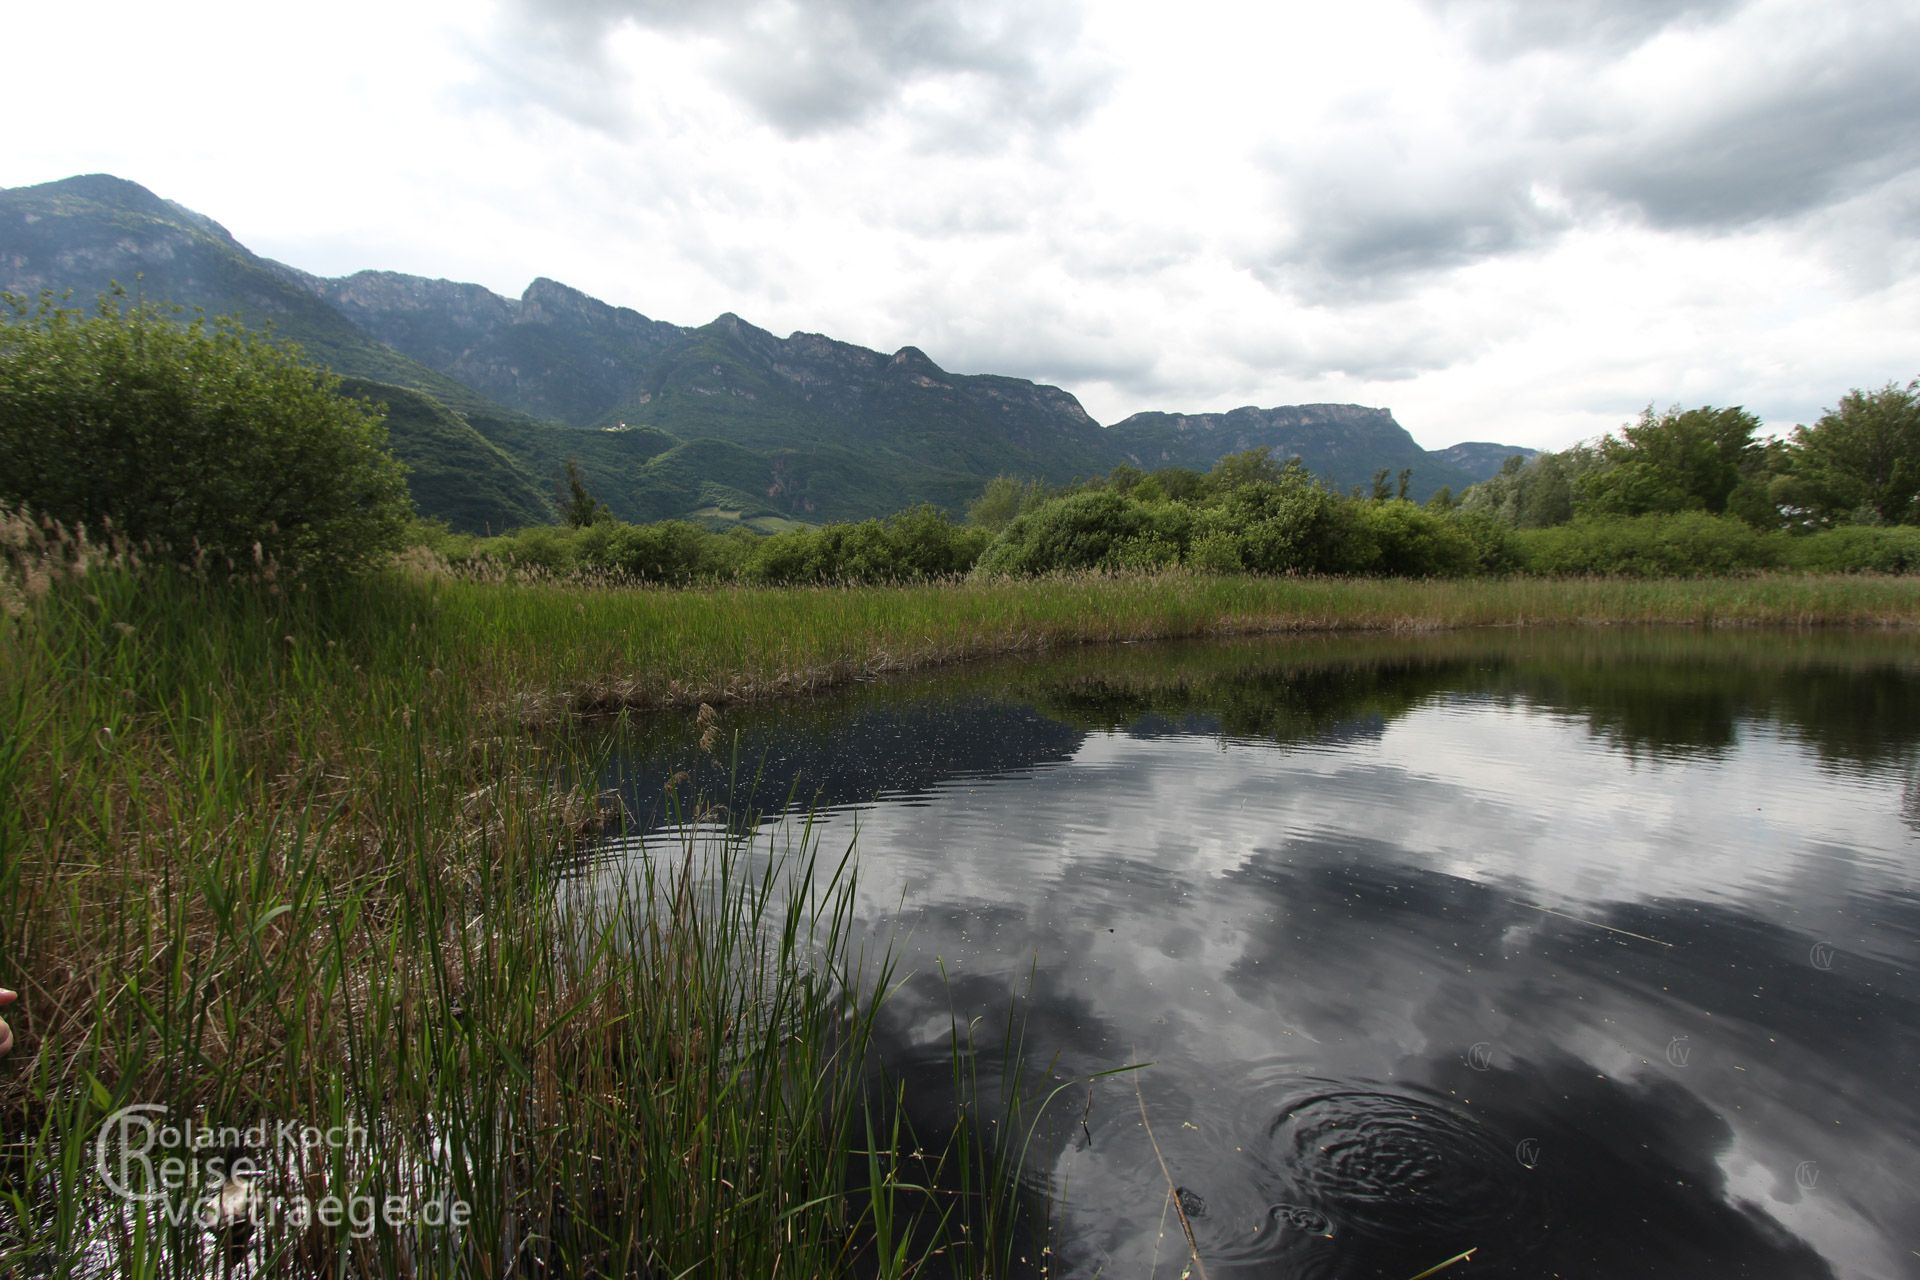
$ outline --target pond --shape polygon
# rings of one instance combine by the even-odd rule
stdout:
[[[927,1116],[950,1104],[946,1049],[953,1017],[997,1029],[1016,1008],[1029,1064],[1060,1079],[1148,1063],[1056,1097],[1028,1155],[1028,1177],[1052,1214],[1047,1275],[1180,1276],[1189,1266],[1178,1201],[1209,1275],[1409,1278],[1470,1249],[1463,1275],[1878,1277],[1920,1274],[1920,697],[1920,647],[1900,635],[1593,629],[1089,648],[860,686],[829,698],[724,712],[718,749],[702,752],[689,716],[641,722],[620,731],[609,774],[646,830],[668,823],[670,794],[812,812],[825,851],[857,839],[861,932],[894,951],[903,980],[886,1008],[884,1058]]]

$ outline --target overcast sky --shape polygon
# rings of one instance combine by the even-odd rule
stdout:
[[[13,120],[0,147],[0,186],[110,171],[218,219],[253,250],[324,275],[375,267],[478,282],[513,296],[542,274],[661,319],[696,325],[729,310],[773,331],[814,330],[887,351],[912,343],[953,371],[1011,373],[1067,387],[1104,423],[1136,411],[1333,401],[1387,406],[1428,447],[1477,438],[1554,448],[1617,426],[1646,404],[1745,403],[1777,430],[1811,419],[1848,389],[1920,376],[1920,7],[1909,0],[1361,0],[1340,3],[1077,3],[1072,0],[338,0],[330,5],[15,3],[0,9]]]

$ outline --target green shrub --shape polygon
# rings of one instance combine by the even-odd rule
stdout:
[[[1362,503],[1357,511],[1362,525],[1375,550],[1375,559],[1368,569],[1377,575],[1407,577],[1458,577],[1475,572],[1481,567],[1477,545],[1459,522],[1421,508],[1404,499]]]
[[[579,543],[593,529],[577,530],[567,526],[534,526],[507,534],[476,541],[473,552],[475,558],[495,561],[518,568],[533,568],[562,574],[574,569],[581,563]]]
[[[902,579],[916,580],[963,575],[969,571],[993,538],[991,530],[956,524],[938,509],[929,505],[920,505],[895,514],[884,523],[893,545],[895,564]]]
[[[1241,541],[1231,529],[1208,523],[1204,521],[1196,527],[1196,532],[1188,554],[1188,565],[1197,571],[1214,574],[1227,574],[1238,573],[1244,570]]]
[[[1513,527],[1496,516],[1486,512],[1455,509],[1446,515],[1455,530],[1472,546],[1476,572],[1488,575],[1503,575],[1513,572],[1520,567],[1519,553],[1515,544]]]
[[[1920,527],[1906,526],[1883,527],[1861,526],[1843,526],[1790,540],[1787,545],[1787,559],[1791,567],[1807,572],[1840,573],[1868,572],[1901,574],[1920,572]]]
[[[921,505],[885,519],[828,525],[815,529],[791,531],[767,537],[747,553],[739,572],[747,581],[772,585],[908,583],[963,574],[970,569],[992,536],[985,530],[957,525],[936,509]]]
[[[1326,490],[1295,466],[1282,473],[1279,480],[1254,480],[1227,491],[1213,506],[1212,530],[1231,529],[1238,540],[1242,567],[1251,572],[1321,574],[1362,573],[1372,569],[1378,550],[1352,502]]]
[[[1780,559],[1780,537],[1761,533],[1739,519],[1696,512],[1628,517],[1583,518],[1559,527],[1516,531],[1512,539],[1522,568],[1534,574],[1648,577],[1696,577],[1752,571],[1774,566]]]
[[[243,565],[262,557],[291,572],[322,578],[354,571],[384,558],[403,543],[412,513],[401,465],[389,454],[382,418],[367,403],[337,394],[338,378],[305,362],[296,348],[278,344],[226,320],[177,324],[170,315],[109,295],[92,316],[7,296],[0,323],[0,500],[53,519],[167,548],[178,558],[204,552]]]
[[[816,554],[817,537],[813,530],[792,530],[771,535],[762,540],[749,554],[741,568],[741,577],[750,582],[773,585],[810,583],[818,580],[814,575],[818,558]]]
[[[1147,505],[1108,490],[1094,490],[1050,500],[1015,518],[981,554],[977,568],[981,574],[1000,576],[1028,576],[1061,571],[1111,569],[1178,562],[1184,555],[1192,524],[1192,512],[1174,504]]]
[[[478,539],[472,535],[454,532],[443,519],[416,517],[407,524],[403,541],[405,546],[422,548],[451,562],[458,563],[469,558]]]
[[[1045,487],[1038,480],[1021,480],[1011,476],[1001,475],[989,480],[981,494],[967,509],[968,523],[984,531],[990,536],[1000,531],[1016,517],[1038,505],[1047,495]]]
[[[714,545],[725,540],[684,521],[669,521],[640,525],[626,525],[603,521],[584,527],[579,538],[583,563],[644,581],[679,586],[717,576],[721,560]]]

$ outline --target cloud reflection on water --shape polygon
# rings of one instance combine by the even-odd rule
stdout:
[[[888,1007],[889,1060],[943,1063],[950,1009],[996,1024],[1018,991],[1033,1055],[1069,1074],[1149,1059],[1139,1081],[1167,1156],[1196,1203],[1211,1270],[1323,1275],[1407,1274],[1475,1245],[1477,1274],[1895,1275],[1909,1268],[1907,1193],[1920,1169],[1920,1008],[1904,975],[1920,957],[1920,874],[1907,807],[1914,748],[1902,715],[1920,693],[1920,675],[1838,638],[1780,661],[1731,644],[1716,675],[1709,639],[1678,659],[1585,635],[1573,641],[1377,646],[1345,665],[1327,648],[1188,649],[1117,671],[1110,654],[852,697],[797,713],[732,717],[773,782],[823,800],[822,839],[832,849],[858,833],[865,929],[894,942],[910,977]],[[1140,1132],[1131,1076],[1094,1086],[1086,1129],[1056,1122],[1033,1165],[1054,1179],[1058,1254],[1071,1275],[1178,1261],[1178,1235],[1158,1240],[1165,1188]],[[675,749],[656,740],[628,760],[636,789],[658,784]],[[1329,1220],[1331,1240],[1287,1228],[1290,1213]]]

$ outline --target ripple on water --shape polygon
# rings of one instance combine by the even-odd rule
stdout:
[[[1238,1114],[1230,1123],[1242,1155],[1181,1189],[1204,1209],[1191,1221],[1207,1260],[1229,1266],[1283,1262],[1289,1275],[1340,1274],[1356,1253],[1525,1237],[1521,1224],[1539,1218],[1539,1179],[1516,1154],[1514,1139],[1485,1127],[1468,1109],[1411,1087],[1321,1078],[1268,1063],[1243,1080]]]

